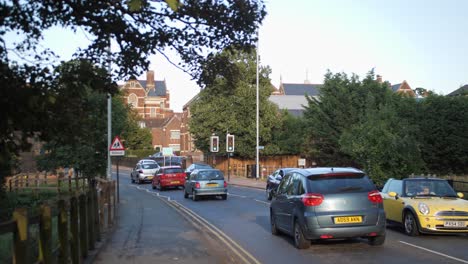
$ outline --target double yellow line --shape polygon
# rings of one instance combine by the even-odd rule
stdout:
[[[210,232],[229,248],[237,257],[245,263],[252,264],[261,264],[258,260],[242,247],[223,232],[215,226],[191,210],[176,201],[167,200],[161,197],[158,197],[180,213],[189,220],[192,220],[205,228]]]

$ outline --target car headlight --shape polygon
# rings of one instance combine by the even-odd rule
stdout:
[[[429,214],[430,210],[428,205],[424,203],[419,203],[418,206],[419,211],[423,214],[425,215]]]

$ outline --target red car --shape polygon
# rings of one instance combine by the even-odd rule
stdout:
[[[183,187],[185,183],[185,178],[186,174],[182,168],[178,166],[165,166],[160,168],[156,172],[152,180],[152,188],[154,189],[159,188],[157,189],[162,190],[168,187],[173,187],[178,188],[178,186]]]

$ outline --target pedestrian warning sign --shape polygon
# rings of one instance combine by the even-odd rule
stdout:
[[[125,149],[122,143],[121,142],[120,138],[117,136],[116,136],[113,141],[111,145],[109,150],[125,150]]]

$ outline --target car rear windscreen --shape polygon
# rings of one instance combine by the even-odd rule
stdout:
[[[184,171],[180,168],[167,168],[169,169],[165,169],[164,172],[164,173],[169,174],[180,173],[184,173]]]
[[[197,176],[196,179],[197,180],[224,180],[224,176],[222,172],[218,170],[211,170],[209,171],[199,171]]]
[[[154,169],[159,167],[158,164],[154,163],[145,163],[147,164],[143,164],[140,166],[144,169]]]
[[[307,179],[308,188],[312,193],[329,194],[352,192],[368,192],[376,189],[374,185],[370,179],[364,174],[360,173],[329,173],[331,174],[314,175],[308,176]]]

